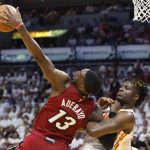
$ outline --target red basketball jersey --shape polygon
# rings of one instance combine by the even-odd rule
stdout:
[[[82,98],[77,90],[73,84],[72,84],[63,92],[58,96],[50,98],[47,103],[43,106],[34,122],[34,130],[36,130],[41,133],[52,138],[60,139],[58,140],[63,140],[69,144],[72,140],[75,133],[78,129],[84,128],[88,117],[94,109],[95,105],[94,104],[94,100],[92,99],[86,99],[82,100]]]

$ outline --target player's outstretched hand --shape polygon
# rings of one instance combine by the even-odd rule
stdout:
[[[107,108],[116,102],[113,100],[113,99],[105,97],[100,97],[97,102],[97,103],[102,109],[103,110]]]
[[[6,25],[12,26],[12,27],[16,28],[20,25],[23,24],[23,23],[19,10],[18,6],[16,9],[16,13],[12,13],[10,9],[9,11],[9,8],[5,8],[7,9],[3,12],[3,16],[1,13],[0,16],[0,22]]]

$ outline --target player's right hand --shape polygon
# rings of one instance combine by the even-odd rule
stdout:
[[[16,13],[12,13],[11,10],[9,10],[8,6],[4,12],[4,15],[1,15],[0,13],[0,22],[7,25],[11,26],[15,28],[19,25],[23,23],[19,10],[18,6],[16,9]]]
[[[100,97],[97,102],[97,103],[102,109],[102,110],[106,109],[110,106],[116,102],[113,100],[113,99],[105,97]]]

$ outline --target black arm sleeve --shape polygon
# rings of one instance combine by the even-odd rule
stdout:
[[[109,112],[109,118],[111,118],[115,117],[117,113],[115,112]]]

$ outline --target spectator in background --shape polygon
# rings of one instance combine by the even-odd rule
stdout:
[[[112,79],[110,86],[110,90],[111,94],[110,92],[110,97],[113,99],[117,98],[116,97],[117,92],[119,91],[120,85],[119,81],[115,78],[117,77],[113,77],[113,81]]]
[[[143,76],[142,64],[141,64],[140,60],[136,60],[138,61],[134,64],[134,68],[135,76],[139,78],[142,78]]]
[[[136,148],[140,147],[139,146],[139,142],[138,137],[135,133],[132,139],[131,145]]]
[[[143,132],[139,133],[139,139],[142,143],[143,142],[146,140],[146,137],[150,137],[150,133],[148,133],[148,127],[146,126],[144,126],[142,131]]]
[[[71,36],[68,41],[68,46],[75,47],[77,44],[77,39],[73,36]]]
[[[146,146],[147,146],[147,150],[150,150],[150,136],[147,136],[145,140]]]
[[[74,8],[70,8],[66,13],[65,15],[68,16],[73,16],[77,15],[76,10]]]
[[[2,119],[0,121],[0,126],[4,128],[6,128],[10,126],[11,124],[11,119],[10,121],[8,113],[4,113]]]

